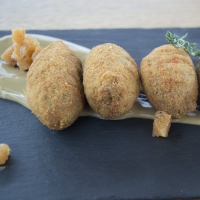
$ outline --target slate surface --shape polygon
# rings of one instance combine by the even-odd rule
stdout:
[[[101,120],[89,117],[81,117],[70,127],[62,131],[51,131],[40,123],[39,121],[29,110],[18,104],[7,100],[0,99],[0,143],[6,143],[10,145],[11,149],[11,155],[6,165],[6,169],[0,172],[0,200],[7,200],[17,199],[60,200],[68,199],[79,200],[86,200],[157,199],[168,199],[179,198],[183,199],[200,197],[200,126],[181,124],[172,124],[168,138],[154,138],[151,136],[152,126],[152,120],[140,119],[128,119],[120,121]],[[164,35],[167,29],[121,29],[105,30],[69,30],[27,31],[30,33],[42,34],[56,37],[70,41],[90,48],[101,43],[110,42],[118,44],[127,50],[135,59],[137,63],[154,48],[165,43]],[[196,29],[168,29],[180,35],[189,33],[188,40],[200,44],[200,28]],[[0,37],[11,33],[9,31],[0,31]],[[194,60],[196,64],[198,60]]]

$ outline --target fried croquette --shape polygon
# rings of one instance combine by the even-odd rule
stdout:
[[[6,144],[0,144],[0,165],[5,164],[6,160],[7,161],[10,154],[10,149],[8,145]]]
[[[58,41],[51,44],[42,50],[37,56],[34,60],[27,74],[27,79],[26,96],[30,107],[32,111],[39,119],[43,124],[54,130],[60,130],[65,128],[69,126],[77,119],[81,112],[83,108],[84,104],[84,94],[82,82],[82,67],[81,62],[76,56],[73,51],[68,48],[62,41]]]
[[[199,89],[198,95],[197,104],[200,105],[200,61],[197,66],[197,71],[196,69],[198,79]]]
[[[25,29],[21,28],[17,28],[12,30],[12,37],[13,45],[6,50],[1,56],[2,59],[12,66],[18,65],[17,66],[22,70],[28,70],[30,66],[37,54],[41,51],[42,47],[40,47],[39,42],[31,36],[30,35],[26,35],[26,33]]]
[[[142,60],[140,70],[141,80],[143,89],[153,107],[158,111],[163,111],[172,116],[172,118],[179,118],[187,113],[195,110],[198,91],[198,85],[197,76],[192,61],[189,56],[184,50],[180,48],[176,49],[171,45],[164,45],[155,49],[148,55]]]
[[[95,112],[99,114],[105,118],[118,118],[124,115],[131,109],[139,94],[140,88],[140,80],[138,68],[136,63],[132,57],[122,48],[114,44],[106,43],[95,47],[90,51],[86,59],[83,69],[83,80],[84,90],[87,100],[89,104]]]

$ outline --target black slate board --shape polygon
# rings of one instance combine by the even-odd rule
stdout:
[[[175,198],[188,199],[200,197],[200,126],[181,124],[172,124],[168,138],[154,138],[151,136],[152,126],[152,120],[140,119],[129,119],[118,121],[102,120],[90,117],[81,117],[70,127],[62,131],[51,131],[40,123],[38,119],[27,109],[16,103],[6,100],[0,99],[0,143],[6,143],[10,145],[11,149],[11,155],[6,165],[6,169],[0,172],[0,200],[7,200],[17,199],[62,200],[66,199],[81,200],[105,200],[109,199],[113,200],[126,199],[171,199]],[[28,31],[28,33],[34,33],[52,36],[67,40],[84,46],[90,48],[101,43],[110,42],[118,44],[128,51],[139,65],[142,58],[148,54],[153,48],[166,43],[164,35],[169,30],[180,35],[189,32],[188,41],[200,43],[200,28],[193,29],[144,29],[82,30],[68,30]],[[0,31],[0,37],[11,33],[10,31]],[[195,64],[198,60],[194,60]]]

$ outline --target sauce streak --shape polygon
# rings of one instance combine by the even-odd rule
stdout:
[[[27,73],[19,70],[18,68],[10,66],[0,59],[0,98],[7,99],[18,103],[24,106],[29,109],[25,94],[26,84],[26,77]],[[152,107],[143,93],[140,94],[136,102],[128,113],[122,117],[117,120],[129,118],[140,118],[153,119],[155,111]],[[173,119],[172,122],[178,123],[193,124],[200,125],[200,111],[196,110],[195,111],[187,114],[179,119]],[[86,57],[89,51],[89,49],[83,47],[75,44],[64,41],[67,46],[72,49],[79,58],[84,63]],[[40,44],[44,47],[58,39],[50,37],[43,36],[31,34],[40,42]],[[11,40],[11,36],[7,36],[0,40],[0,55],[10,46],[12,42]],[[82,111],[81,116],[89,116],[104,119],[99,115],[92,110],[87,104]]]

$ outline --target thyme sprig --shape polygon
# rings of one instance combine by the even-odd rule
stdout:
[[[197,49],[197,44],[195,43],[190,43],[187,41],[185,41],[185,37],[186,38],[188,34],[187,32],[184,36],[180,37],[175,34],[172,34],[172,33],[168,31],[165,36],[166,36],[166,40],[170,43],[176,48],[182,48],[189,54],[199,59],[200,61],[200,50]]]

